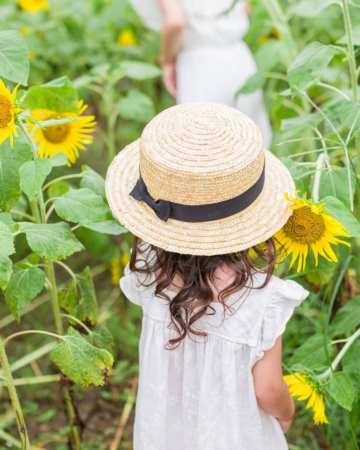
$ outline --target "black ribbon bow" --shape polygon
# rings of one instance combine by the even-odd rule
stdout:
[[[155,201],[149,193],[144,181],[141,176],[140,176],[135,186],[129,194],[136,200],[145,202],[155,213],[161,220],[166,221],[169,219],[171,212],[171,204],[169,201],[159,200]]]

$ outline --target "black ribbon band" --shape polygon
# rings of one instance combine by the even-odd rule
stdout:
[[[165,221],[171,218],[179,221],[188,222],[203,222],[222,219],[243,211],[255,201],[263,190],[265,179],[265,165],[261,175],[254,185],[237,197],[217,203],[202,205],[185,205],[163,200],[154,200],[148,191],[147,187],[142,177],[140,176],[134,188],[129,194],[136,200],[145,202],[155,213],[160,219]]]

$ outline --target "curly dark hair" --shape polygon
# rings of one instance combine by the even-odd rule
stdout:
[[[156,295],[168,301],[171,321],[179,336],[169,340],[167,348],[176,348],[187,335],[207,336],[204,332],[194,329],[194,323],[204,315],[216,313],[211,304],[214,300],[214,293],[211,285],[214,281],[216,269],[224,265],[232,269],[236,275],[233,282],[219,293],[217,301],[227,308],[226,299],[229,295],[244,288],[250,288],[261,289],[267,285],[273,274],[277,257],[277,251],[273,237],[261,244],[240,252],[222,255],[210,256],[198,256],[181,254],[169,252],[155,246],[146,243],[135,237],[133,241],[132,253],[130,263],[130,270],[146,275],[145,279],[152,280],[145,286],[154,285]],[[174,296],[170,297],[165,291],[173,285],[175,277],[181,281],[181,287]],[[262,273],[266,275],[263,282],[260,286],[253,287],[253,278],[256,273]],[[149,251],[155,257],[147,258]]]

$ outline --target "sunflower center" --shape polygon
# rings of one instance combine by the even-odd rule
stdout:
[[[323,236],[325,229],[325,223],[322,216],[313,212],[310,206],[305,206],[295,210],[283,229],[285,234],[294,241],[300,242],[302,244],[311,244],[319,240]]]
[[[8,98],[0,94],[0,128],[6,128],[9,124],[11,121],[13,117],[13,112],[12,105]]]
[[[49,127],[48,127],[43,130],[44,137],[45,137],[47,141],[52,143],[57,144],[64,142],[69,134],[70,130],[69,124],[61,124]]]

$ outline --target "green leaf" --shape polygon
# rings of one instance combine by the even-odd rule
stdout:
[[[320,188],[320,200],[324,197],[331,196],[335,197],[339,200],[348,208],[350,207],[349,194],[349,186],[347,180],[347,169],[342,167],[334,167],[331,171],[329,170],[323,171],[321,175]],[[352,197],[353,199],[356,189],[356,175],[352,170],[351,174],[352,186]]]
[[[82,177],[80,184],[81,188],[87,188],[93,191],[97,194],[105,198],[105,182],[103,177],[88,166],[83,166]]]
[[[30,247],[35,253],[44,258],[54,261],[64,259],[71,255],[84,249],[83,245],[80,243],[72,232],[68,224],[64,223],[48,224],[34,224],[26,222],[20,222],[20,230],[26,234],[27,241]]]
[[[332,375],[329,383],[326,387],[327,391],[334,400],[343,408],[351,412],[353,402],[356,396],[356,392],[352,381],[349,375],[343,372],[337,372]]]
[[[19,169],[22,164],[32,158],[32,152],[30,146],[21,142],[17,141],[13,149],[10,147],[8,142],[1,144],[0,155],[0,210],[10,210],[12,206],[16,203],[21,194],[20,185]]]
[[[143,80],[147,80],[159,77],[162,73],[159,67],[152,64],[142,62],[134,61],[122,61],[119,66],[120,70],[122,70],[126,76],[132,79],[141,81]]]
[[[71,315],[75,316],[76,318],[76,310],[78,302],[78,293],[76,284],[73,280],[68,286],[60,290],[59,291],[59,303],[61,307]]]
[[[353,42],[354,46],[360,46],[360,27],[358,24],[356,27],[356,24],[353,28]],[[338,43],[341,44],[347,45],[348,41],[348,36],[345,34],[342,38],[338,40]]]
[[[7,225],[2,222],[0,222],[0,256],[7,256],[11,255],[15,253],[14,240],[12,232],[8,225]]]
[[[236,92],[236,96],[238,96],[242,94],[246,95],[251,94],[262,88],[265,83],[266,80],[264,76],[261,72],[257,72],[256,74],[250,77],[240,89]]]
[[[47,160],[51,163],[52,167],[57,167],[66,166],[68,163],[67,156],[63,153],[58,153]]]
[[[19,170],[20,180],[20,185],[21,189],[28,197],[30,201],[39,193],[44,182],[52,170],[52,166],[49,160],[45,159],[34,159],[36,160],[26,162],[21,166]]]
[[[314,82],[318,79],[324,69],[328,66],[334,55],[338,53],[338,50],[332,47],[317,42],[313,42],[306,46],[303,50],[295,59],[291,65],[288,72],[288,78],[290,86],[296,89],[303,90],[310,86]]]
[[[48,84],[30,87],[23,99],[22,103],[22,107],[34,110],[35,109],[46,109],[58,112],[78,112],[78,102],[79,102],[77,90],[66,80],[65,80],[63,85],[54,85]]]
[[[15,267],[5,292],[5,300],[16,320],[20,321],[20,311],[32,301],[43,289],[45,281],[45,275],[43,271],[36,267],[29,267],[23,268],[19,267]]]
[[[71,187],[71,186],[68,182],[61,180],[53,184],[47,189],[47,193],[49,198],[55,198],[63,196],[66,193],[70,191]]]
[[[305,341],[305,343],[298,348],[295,352],[290,360],[290,365],[293,366],[298,365],[310,369],[321,369],[327,367],[328,363],[327,355],[325,345],[325,336],[321,335],[314,335]],[[327,345],[330,358],[334,350],[331,345],[328,341]]]
[[[292,13],[301,17],[308,17],[312,18],[320,13],[325,9],[330,6],[335,4],[340,5],[340,2],[337,0],[318,0],[315,2],[312,0],[303,0],[296,3],[293,8],[290,9]]]
[[[341,363],[344,371],[349,374],[355,377],[358,381],[360,386],[360,339],[357,339],[346,353],[343,358]]]
[[[12,271],[12,263],[11,259],[7,256],[2,256],[1,254],[0,259],[0,289],[4,290],[6,288],[11,277]]]
[[[117,104],[117,106],[120,116],[125,119],[134,120],[141,123],[146,123],[152,119],[155,114],[155,109],[154,104],[151,98],[138,90],[132,89],[122,98],[121,98]]]
[[[28,48],[25,39],[16,31],[0,31],[0,78],[4,78],[15,83],[20,83],[24,85],[27,85],[30,67],[28,56]]]
[[[97,386],[104,385],[106,372],[110,370],[113,364],[113,356],[107,350],[97,348],[87,341],[88,340],[75,330],[70,328],[68,333],[51,353],[51,359],[66,376],[75,383],[82,387],[87,387],[92,385]]]
[[[60,198],[56,199],[54,203],[56,212],[58,216],[67,221],[85,225],[89,223],[99,222],[108,219],[109,210],[101,196],[96,194],[91,190],[87,188],[76,189],[71,190]]]
[[[82,273],[76,275],[77,280],[80,292],[80,299],[77,308],[76,313],[76,317],[83,321],[89,321],[92,325],[96,325],[98,314],[98,306],[96,296],[95,288],[91,274],[90,268],[86,267]]]
[[[99,348],[103,348],[107,350],[112,354],[114,353],[114,340],[112,335],[108,328],[102,325],[103,326],[96,327],[88,337],[89,340],[91,344]]]
[[[116,221],[112,219],[108,219],[110,220],[100,221],[102,222],[89,223],[85,225],[84,226],[89,229],[97,232],[100,233],[112,235],[119,235],[127,233],[128,231],[126,228],[121,225]]]
[[[334,216],[339,222],[343,224],[346,229],[351,235],[351,236],[356,238],[360,236],[360,224],[357,220],[351,213],[344,205],[341,201],[334,197],[329,196],[321,200],[325,203],[327,212]]]
[[[353,331],[360,323],[360,296],[357,296],[348,301],[343,307],[338,310],[334,319],[331,325],[331,330],[333,335],[347,334]]]

